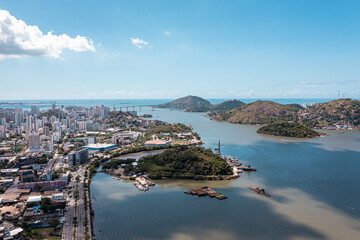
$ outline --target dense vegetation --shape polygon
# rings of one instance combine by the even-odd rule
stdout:
[[[50,110],[42,112],[38,115],[38,118],[47,117],[49,119],[53,116],[60,117],[58,118],[63,117],[66,115],[63,112],[58,109],[50,109]]]
[[[195,96],[187,96],[185,97],[179,98],[171,102],[159,105],[156,107],[163,108],[170,108],[181,109],[188,112],[205,112],[209,111],[212,106],[210,102],[202,98]]]
[[[181,109],[187,112],[207,112],[209,111],[222,112],[231,110],[235,108],[238,108],[245,104],[241,101],[235,99],[212,105],[210,102],[202,98],[195,96],[189,96],[185,97],[179,98],[171,102],[159,105],[157,106],[160,108],[168,108]]]
[[[217,104],[214,104],[212,108],[211,107],[211,111],[218,112],[226,112],[232,110],[236,108],[239,108],[246,104],[245,103],[241,101],[234,99],[233,100],[225,101],[221,103]]]
[[[211,149],[206,149],[202,147],[187,147],[183,146],[178,148],[165,150],[164,152],[157,155],[149,156],[140,159],[137,166],[138,170],[144,173],[148,173],[149,177],[155,179],[159,179],[164,177],[168,178],[183,179],[198,179],[205,176],[230,175],[232,171],[226,161],[219,156],[213,153]]]
[[[64,209],[66,205],[66,203],[64,202],[52,202],[50,198],[45,197],[41,199],[41,204],[40,202],[41,208],[42,211],[43,209],[44,213],[53,212],[57,209]]]
[[[146,118],[150,118],[154,117],[150,114],[144,114],[141,116],[140,117]]]
[[[278,123],[273,123],[266,125],[262,127],[257,130],[257,133],[279,136],[298,138],[312,138],[320,136],[321,135],[317,132],[307,127],[297,123],[281,122],[276,122]]]
[[[102,169],[116,169],[120,166],[118,165],[124,164],[128,164],[132,163],[136,161],[136,159],[128,158],[130,159],[112,159],[102,165]]]

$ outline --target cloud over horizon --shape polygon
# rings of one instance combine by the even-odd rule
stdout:
[[[65,48],[76,52],[91,51],[96,51],[92,40],[82,36],[78,35],[74,38],[72,38],[66,34],[58,35],[53,35],[52,31],[45,34],[36,26],[27,25],[24,21],[17,19],[5,10],[0,10],[0,60],[8,58],[27,56],[32,56],[36,57],[43,56],[58,58],[62,53]]]

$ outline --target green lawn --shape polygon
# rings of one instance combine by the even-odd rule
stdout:
[[[58,229],[55,231],[54,232],[54,227],[50,227],[48,228],[44,228],[32,229],[27,232],[26,235],[29,239],[40,240],[59,240],[62,238],[60,237],[50,236],[49,234],[51,233],[60,234],[61,236],[62,232],[62,228]]]

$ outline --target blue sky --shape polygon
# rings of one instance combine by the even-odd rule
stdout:
[[[144,0],[114,1],[96,1],[0,0],[0,8],[7,17],[13,19],[12,23],[0,19],[0,26],[13,30],[5,32],[12,38],[12,42],[1,40],[5,33],[0,33],[0,99],[68,99],[175,98],[191,94],[209,98],[325,98],[336,98],[339,90],[347,97],[360,98],[360,1],[305,1],[240,0],[212,1],[199,0],[177,1]],[[25,27],[36,25],[43,35],[31,39],[31,50],[17,43],[14,36],[18,36],[11,24],[18,19],[24,21]],[[51,30],[51,36],[44,36]],[[27,31],[19,36],[27,36]]]

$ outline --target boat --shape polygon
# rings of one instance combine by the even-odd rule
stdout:
[[[216,196],[215,197],[220,200],[226,199],[228,198],[224,195],[221,194]]]
[[[243,167],[238,167],[238,169],[245,171],[257,171],[257,169],[255,168],[251,168],[251,166],[250,165],[246,165]]]
[[[271,194],[264,192],[266,191],[262,188],[256,187],[254,187],[250,185],[246,188],[248,188],[253,191],[257,192],[259,194],[263,195],[267,197],[271,197]]]

